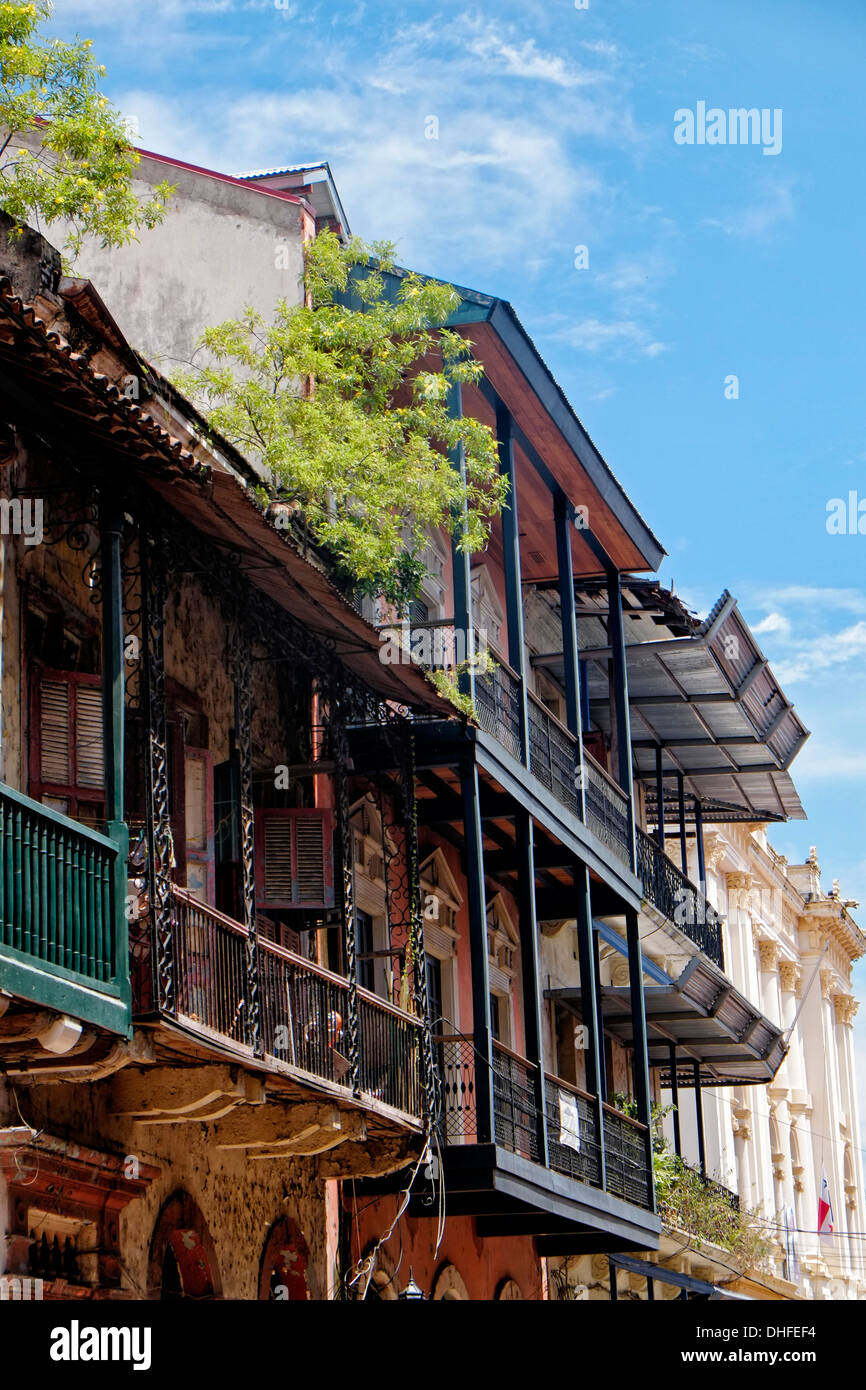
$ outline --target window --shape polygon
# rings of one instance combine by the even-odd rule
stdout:
[[[99,677],[77,673],[40,669],[35,673],[32,689],[30,749],[30,791],[35,798],[65,814],[89,824],[96,824],[104,821],[104,763],[101,683]]]
[[[496,994],[489,995],[490,1003],[491,1032],[494,1040],[501,1041],[500,999]]]
[[[256,812],[256,865],[258,906],[262,909],[332,907],[334,902],[333,846],[332,815],[328,810],[294,809],[261,809]]]
[[[443,1026],[444,1008],[442,966],[442,961],[428,953],[426,957],[426,977],[429,1015],[434,1033],[441,1033],[447,1031]]]
[[[375,982],[374,929],[373,917],[367,912],[356,910],[356,940],[357,980],[359,985],[370,992],[374,992]]]

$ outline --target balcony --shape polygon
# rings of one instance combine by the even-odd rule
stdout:
[[[707,958],[724,971],[724,958],[721,925],[718,915],[699,890],[666,855],[654,839],[638,828],[637,832],[637,861],[638,873],[646,899],[700,949]]]
[[[0,786],[0,985],[8,994],[119,1034],[127,1034],[130,1022],[129,982],[125,904],[118,901],[117,870],[118,848],[112,840],[6,786]]]
[[[528,753],[529,770],[546,791],[562,806],[588,826],[607,849],[627,867],[631,865],[631,819],[629,797],[584,747],[582,751],[575,736],[557,719],[537,696],[529,691],[527,701],[529,746]],[[517,673],[496,653],[494,669],[478,673],[474,679],[474,702],[478,725],[493,738],[518,762],[523,762],[521,683]],[[433,669],[453,669],[456,656],[456,642],[453,624],[442,621],[389,631],[399,632],[402,648],[421,664]]]
[[[510,1197],[531,1206],[530,1184],[521,1192],[513,1165],[485,1155],[492,1147],[523,1160],[523,1171],[532,1173],[532,1188],[552,1191],[559,1200],[547,1202],[536,1190],[534,1215],[525,1217],[534,1234],[567,1237],[563,1222],[580,1227],[604,1227],[606,1219],[628,1247],[628,1226],[640,1231],[635,1241],[653,1243],[653,1196],[645,1126],[605,1104],[600,1108],[603,1119],[603,1145],[599,1142],[597,1102],[592,1096],[552,1075],[544,1074],[544,1089],[548,1160],[546,1168],[542,1156],[542,1128],[538,1105],[538,1075],[534,1066],[499,1043],[494,1043],[493,1058],[494,1147],[478,1143],[475,1101],[477,1059],[472,1039],[461,1034],[437,1038],[436,1049],[441,1081],[440,1132],[445,1154],[446,1182],[449,1191],[460,1191],[465,1206],[468,1193],[475,1190],[474,1207],[481,1216],[498,1212],[492,1193],[498,1189],[505,1204]],[[498,1179],[493,1171],[476,1178],[474,1189],[466,1174],[487,1164],[490,1170],[505,1169],[505,1176]],[[477,1163],[469,1151],[478,1149]]]
[[[269,1070],[311,1078],[336,1094],[354,1095],[356,1087],[366,1099],[417,1120],[424,1110],[421,1065],[423,1022],[362,988],[357,989],[358,1041],[357,1069],[353,1069],[350,1044],[351,994],[348,981],[276,944],[259,938],[257,945],[261,1050]],[[250,940],[243,926],[176,887],[172,890],[172,961],[175,990],[170,1015],[187,1029],[250,1058],[255,1056],[249,965]]]

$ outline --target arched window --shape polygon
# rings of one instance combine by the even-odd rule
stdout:
[[[272,1226],[265,1244],[260,1268],[259,1285],[259,1299],[278,1301],[309,1301],[311,1296],[308,1281],[309,1249],[298,1225],[288,1218],[282,1218]]]
[[[149,1287],[153,1296],[161,1300],[190,1299],[212,1299],[220,1296],[222,1289],[213,1241],[201,1211],[187,1192],[178,1190],[168,1198],[157,1219],[150,1248],[149,1269]]]
[[[432,1296],[434,1301],[450,1299],[451,1300],[470,1301],[468,1291],[464,1281],[456,1267],[451,1264],[446,1264],[438,1274],[434,1286]]]

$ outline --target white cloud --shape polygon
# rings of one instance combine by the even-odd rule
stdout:
[[[704,219],[704,225],[720,229],[727,235],[745,239],[761,239],[793,220],[795,212],[792,180],[766,180],[757,198],[747,207],[731,211],[719,217]]]
[[[564,88],[573,88],[595,84],[605,79],[605,75],[597,70],[589,71],[568,62],[563,56],[540,51],[532,38],[520,42],[507,40],[494,24],[479,26],[469,21],[469,27],[479,30],[468,41],[468,51],[487,64],[493,64],[507,76],[546,82]],[[603,46],[594,50],[597,55],[610,56]]]
[[[667,350],[667,345],[655,340],[641,324],[632,319],[619,319],[604,321],[596,317],[588,317],[571,323],[558,331],[555,336],[577,350],[594,353],[602,351],[627,351],[648,356],[652,358]]]

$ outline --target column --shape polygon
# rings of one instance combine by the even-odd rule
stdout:
[[[462,770],[461,781],[464,822],[464,850],[466,858],[467,898],[469,912],[475,1070],[476,1136],[478,1144],[493,1142],[494,1101],[486,901],[486,891],[483,862],[483,844],[477,767],[473,763]]]
[[[106,832],[118,849],[114,869],[113,894],[114,917],[111,967],[123,1002],[131,1008],[131,982],[126,908],[129,842],[128,828],[124,819],[124,766],[125,698],[123,597],[121,550],[124,520],[122,507],[116,499],[102,496],[100,503],[102,574],[102,705],[106,816]]]
[[[525,1052],[527,1059],[536,1069],[537,1132],[539,1148],[539,1161],[548,1166],[546,1111],[546,1096],[538,953],[538,934],[535,907],[534,839],[532,821],[528,812],[520,808],[515,817],[517,849],[519,924],[520,938],[525,1040]]]
[[[622,611],[621,582],[619,573],[610,567],[607,572],[608,620],[608,635],[612,653],[612,665],[616,730],[616,762],[613,773],[628,798],[630,826],[630,865],[635,866],[634,798],[626,649]]]
[[[508,479],[509,487],[508,495],[501,514],[506,595],[506,613],[509,662],[519,678],[519,711],[522,760],[527,765],[529,757],[528,695],[524,629],[517,487],[511,415],[500,401],[497,407],[497,435],[499,447],[500,474]]]

